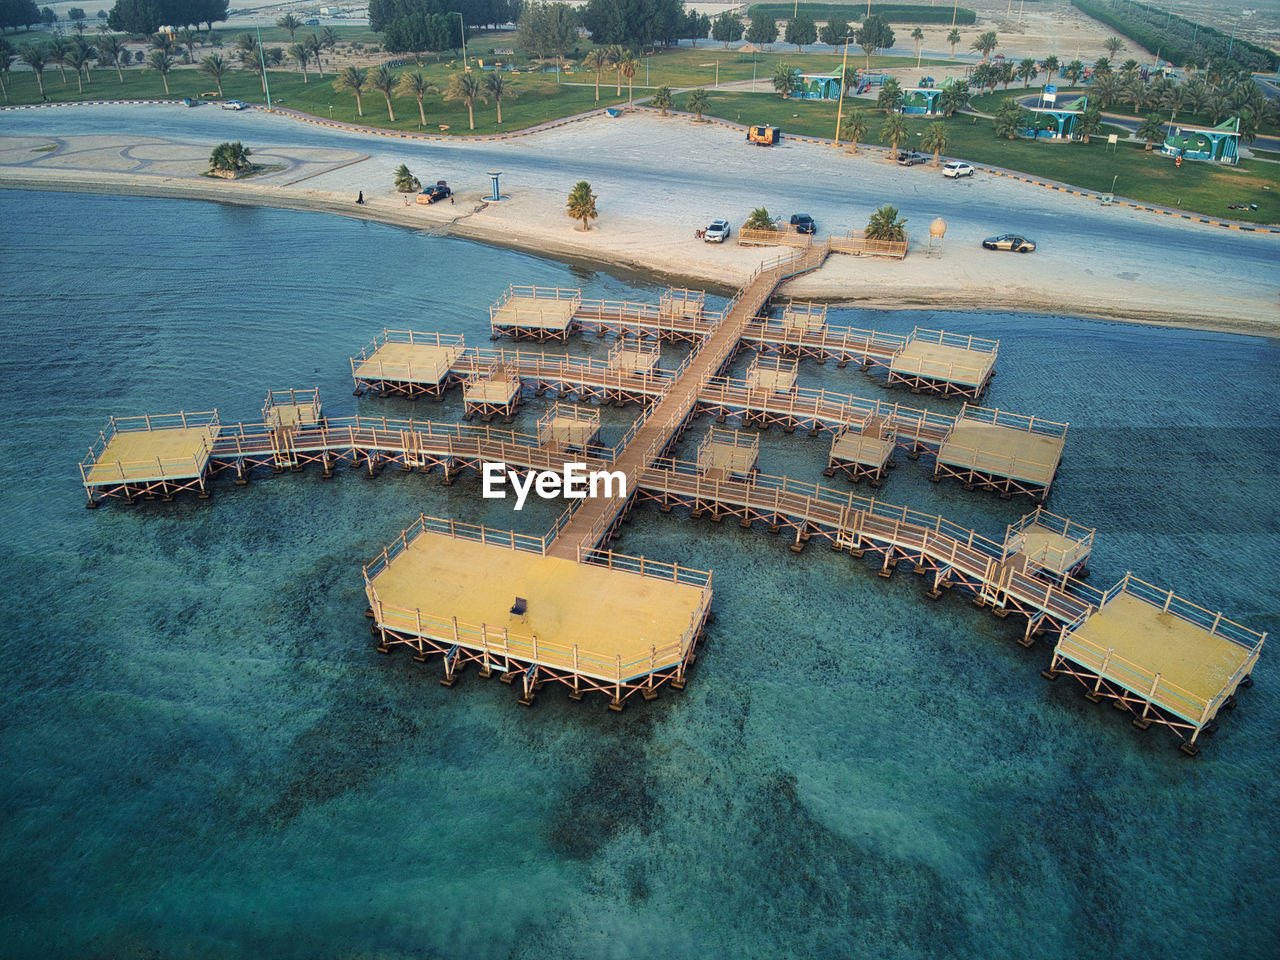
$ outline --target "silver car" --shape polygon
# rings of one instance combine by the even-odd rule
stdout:
[[[730,235],[731,229],[727,220],[719,219],[712,222],[704,231],[703,238],[705,242],[714,243],[723,243]]]

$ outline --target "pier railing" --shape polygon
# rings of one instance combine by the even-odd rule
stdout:
[[[1065,571],[1088,556],[1091,551],[1095,534],[1095,530],[1050,512],[1039,505],[1032,513],[1007,526],[1005,541],[1007,557],[1021,552],[1032,562],[1056,571]],[[1025,534],[1033,527],[1038,527],[1056,534],[1070,541],[1072,545],[1065,547],[1056,547],[1046,544],[1030,552],[1025,545]]]
[[[908,342],[918,341],[969,350],[986,352],[994,355],[998,352],[999,340],[995,340],[918,327],[914,327],[906,339]]]
[[[533,285],[513,285],[508,287],[490,307],[491,323],[495,322],[498,313],[515,297],[544,300],[565,301],[577,304],[582,300],[582,289],[537,286]]]
[[[219,428],[218,411],[210,411],[127,417],[110,417],[79,466],[85,485],[118,482],[126,479],[126,472],[132,473],[144,467],[157,467],[156,478],[198,476],[203,470]],[[119,434],[193,428],[206,428],[202,454],[194,458],[187,456],[169,458],[150,457],[132,461],[112,461],[116,468],[113,472],[99,462],[110,443]],[[90,476],[95,473],[101,474],[91,480]]]
[[[818,330],[787,326],[778,318],[757,318],[744,329],[742,339],[785,345],[820,345],[829,350],[841,350],[863,356],[883,356],[886,360],[890,359],[906,345],[907,338],[901,335],[850,327],[830,326]]]
[[[994,426],[999,426],[1057,438],[1064,438],[1069,428],[1069,422],[1057,422],[1038,417],[1012,413],[999,409],[982,407],[965,403],[956,419],[957,425],[966,420]]]

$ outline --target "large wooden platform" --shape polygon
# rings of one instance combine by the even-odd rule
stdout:
[[[562,333],[568,328],[580,300],[514,295],[504,302],[492,315],[492,325],[496,328],[518,328],[522,330],[537,329]]]
[[[1025,481],[1033,485],[1048,487],[1060,460],[1064,442],[1063,438],[1026,431],[1016,428],[961,419],[942,445],[938,455],[938,462],[987,474]]]
[[[377,625],[407,636],[419,636],[492,654],[494,661],[515,661],[610,682],[627,681],[683,663],[695,640],[710,600],[710,576],[676,568],[666,564],[649,564],[650,575],[595,563],[581,563],[545,555],[539,547],[544,541],[515,537],[505,532],[425,518],[400,541],[402,548],[366,569],[367,589]]]
[[[438,384],[447,374],[451,366],[462,353],[461,346],[397,342],[385,342],[366,358],[353,360],[353,373],[358,380],[398,381],[407,383]]]

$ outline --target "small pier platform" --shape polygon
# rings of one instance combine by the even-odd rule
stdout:
[[[549,450],[564,451],[572,450],[587,451],[597,439],[600,431],[600,415],[598,411],[587,409],[570,404],[555,403],[552,408],[538,420],[538,444]]]
[[[498,671],[505,682],[519,681],[522,704],[532,705],[537,690],[550,681],[565,684],[574,700],[593,690],[604,693],[617,711],[635,694],[651,700],[663,684],[682,688],[709,610],[712,594],[710,573],[597,550],[586,563],[546,555],[547,544],[563,526],[560,522],[546,537],[533,537],[424,515],[363,570],[379,651],[408,646],[420,662],[438,654],[444,662],[444,683],[451,685],[465,666],[473,662],[485,678]]]
[[[731,477],[750,477],[758,471],[759,436],[744,434],[738,431],[712,428],[698,444],[696,461],[702,474],[711,479],[723,479]]]
[[[413,399],[424,395],[440,401],[446,389],[461,380],[451,373],[451,368],[466,347],[462,335],[392,330],[384,330],[351,361],[352,373],[356,391],[369,390],[391,396],[403,396]]]
[[[745,381],[749,390],[760,390],[776,393],[792,393],[796,389],[798,377],[798,363],[776,356],[757,354],[752,360],[745,375]]]
[[[581,291],[574,289],[513,285],[490,307],[491,329],[493,337],[505,335],[542,341],[553,340],[562,342],[567,340],[571,323],[582,302]]]
[[[268,392],[262,411],[264,425],[271,430],[292,430],[317,426],[322,421],[323,413],[318,388],[310,389],[288,389]]]
[[[893,464],[892,456],[898,440],[888,421],[868,412],[850,423],[833,437],[827,468],[823,475],[830,477],[839,472],[854,483],[867,479],[873,487],[878,487]]]
[[[914,392],[928,391],[977,400],[985,390],[994,370],[998,348],[998,341],[915,328],[889,364],[888,385],[904,384]]]
[[[660,296],[658,306],[659,314],[666,319],[701,320],[706,313],[706,292],[672,287]]]
[[[495,416],[502,416],[504,423],[509,423],[521,405],[521,380],[514,370],[506,364],[498,363],[468,376],[463,386],[464,420],[478,415],[486,424]]]
[[[139,496],[169,500],[179,491],[196,490],[201,497],[207,497],[206,474],[214,444],[219,432],[218,415],[216,411],[120,418],[112,417],[79,465],[90,508],[95,507],[105,498],[118,498],[132,504]]]
[[[1065,673],[1085,683],[1091,701],[1107,700],[1133,714],[1133,725],[1145,729],[1155,722],[1171,728],[1183,739],[1182,750],[1193,755],[1199,750],[1197,739],[1208,730],[1220,710],[1234,708],[1237,688],[1251,684],[1250,675],[1266,637],[1128,574],[1103,597],[1100,604],[1065,630],[1055,648],[1049,673]]]
[[[658,369],[661,355],[660,343],[624,337],[620,337],[610,348],[607,357],[607,362],[610,369],[623,373],[647,375]]]
[[[1092,549],[1095,531],[1048,511],[1042,506],[1008,527],[1004,544],[1007,554],[1026,557],[1027,568],[1059,582],[1071,577],[1082,579],[1088,574],[1086,565]]]
[[[798,301],[789,301],[782,310],[779,322],[788,331],[808,332],[826,330],[828,306]]]
[[[1062,455],[1068,424],[966,405],[938,451],[934,482],[949,476],[961,480],[967,489],[996,490],[1005,500],[1018,493],[1029,495],[1039,503],[1046,499]]]

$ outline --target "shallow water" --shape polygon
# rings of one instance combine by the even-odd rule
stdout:
[[[326,216],[169,201],[0,192],[0,219],[7,227],[0,267],[0,436],[1,624],[0,724],[4,957],[1061,957],[1145,954],[1275,956],[1280,827],[1274,658],[1264,653],[1256,679],[1198,761],[1186,761],[1158,729],[1142,734],[1068,683],[1041,680],[1049,648],[1021,649],[1016,618],[1001,622],[956,597],[931,605],[913,576],[883,581],[862,564],[814,547],[799,556],[763,533],[639,511],[619,548],[714,570],[718,620],[688,688],[613,716],[600,701],[575,704],[548,689],[533,710],[520,709],[510,688],[469,674],[451,691],[436,684],[439,667],[376,654],[369,640],[359,568],[420,511],[541,533],[559,508],[481,501],[475,478],[444,489],[431,476],[287,475],[238,487],[219,481],[212,500],[85,510],[76,464],[108,416],[218,408],[224,421],[255,417],[268,388],[320,386],[328,412],[455,417],[458,408],[351,397],[348,358],[385,326],[456,331],[487,345],[487,306],[509,282],[583,287],[586,296],[654,300],[657,287],[482,246]],[[1001,338],[999,373],[983,403],[1072,423],[1050,507],[1099,530],[1092,583],[1105,586],[1128,570],[1263,631],[1277,629],[1278,348],[1274,341],[1053,317],[847,311],[831,321],[900,332],[918,324]],[[1030,507],[927,482],[926,464],[904,461],[879,495],[996,534]],[[762,436],[761,469],[819,480],[827,443],[773,431]],[[804,382],[956,412],[959,403],[884,392],[872,376],[805,363]],[[591,339],[572,348],[601,355],[607,345]]]

